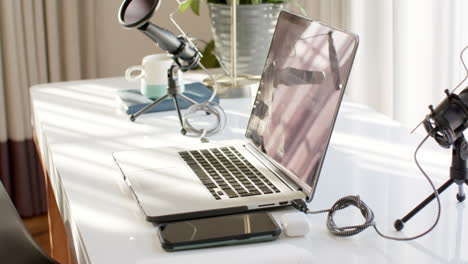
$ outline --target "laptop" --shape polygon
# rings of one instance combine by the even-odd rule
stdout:
[[[181,220],[236,213],[289,205],[293,200],[302,199],[308,202],[312,200],[348,78],[358,46],[358,36],[287,11],[281,11],[278,20],[244,139],[195,144],[190,146],[177,146],[134,150],[112,153],[123,174],[124,178],[148,221],[160,223]]]

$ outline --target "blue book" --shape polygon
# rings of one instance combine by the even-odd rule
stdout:
[[[121,109],[129,115],[133,114],[155,101],[141,94],[139,90],[133,89],[124,89],[122,90],[118,90],[116,94],[117,100]],[[185,90],[183,94],[188,97],[199,103],[207,101],[212,95],[213,91],[201,83],[198,82],[196,83],[185,84]],[[173,101],[171,97],[168,98],[157,105],[147,111],[147,113],[153,112],[170,111],[175,110],[175,106]],[[192,104],[180,98],[177,98],[179,105],[181,109],[185,109],[191,106]],[[219,104],[219,98],[217,95],[213,101]]]

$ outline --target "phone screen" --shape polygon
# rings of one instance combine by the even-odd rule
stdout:
[[[192,220],[171,223],[160,226],[161,237],[169,243],[174,244],[193,241],[214,240],[231,237],[239,237],[257,234],[271,234],[278,230],[279,228],[276,223],[269,214],[262,212],[255,212],[257,213],[242,214]]]

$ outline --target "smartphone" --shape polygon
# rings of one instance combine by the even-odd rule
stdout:
[[[249,243],[274,240],[279,236],[282,231],[270,214],[265,212],[255,212],[251,213],[206,218],[174,222],[159,225],[159,235],[162,246],[166,251],[174,251],[201,248]]]

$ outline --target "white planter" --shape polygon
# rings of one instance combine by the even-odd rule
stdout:
[[[261,75],[269,49],[279,13],[285,6],[285,4],[260,4],[256,5],[237,5],[237,72],[241,74],[250,74]],[[230,48],[230,31],[230,6],[225,4],[218,4],[210,3],[208,4],[211,21],[211,24],[217,53],[222,61],[223,66],[229,73],[231,69]]]

